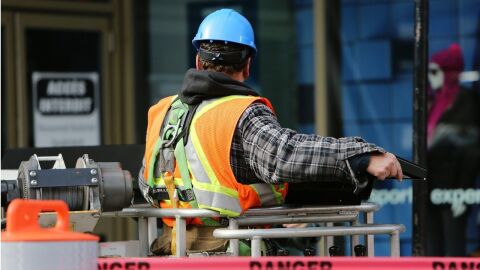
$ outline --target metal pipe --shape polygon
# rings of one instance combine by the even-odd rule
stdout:
[[[394,257],[400,257],[400,255],[399,232],[397,231],[395,231],[391,233],[390,238],[390,244],[391,256]]]
[[[267,208],[257,208],[249,209],[243,216],[239,217],[241,219],[246,217],[261,216],[287,215],[292,217],[295,216],[305,216],[311,214],[329,214],[352,215],[356,214],[359,212],[373,212],[379,210],[379,205],[374,203],[365,203],[360,205],[346,206],[328,206],[306,207],[298,207],[294,208],[287,206]],[[101,216],[110,217],[138,217],[142,216],[149,217],[174,217],[178,215],[186,218],[193,217],[223,217],[218,212],[206,209],[187,209],[163,208],[141,207],[132,207],[128,208],[124,208],[122,211],[112,212],[103,212]]]
[[[262,238],[260,237],[252,237],[251,242],[251,257],[260,257],[261,255],[261,242]]]
[[[429,4],[428,0],[415,0],[415,25],[414,72],[414,103],[413,136],[413,146],[414,162],[422,166],[426,166],[427,142],[426,133],[427,109],[426,102],[427,96],[426,91],[426,87],[428,60],[428,24]],[[428,196],[427,181],[413,181],[413,207],[412,211],[413,229],[413,255],[418,256],[426,256],[426,240],[427,228],[426,208]]]
[[[365,237],[365,241],[367,249],[367,256],[370,257],[374,257],[374,236],[372,235],[366,235]],[[366,213],[365,214],[365,220],[366,224],[374,224],[374,216],[372,212],[368,212]]]
[[[236,219],[236,220],[240,226],[254,225],[277,224],[302,223],[332,222],[344,222],[356,220],[358,216],[355,214],[342,215],[328,214],[320,214],[322,215],[300,216],[267,216],[263,217],[259,216],[247,217],[240,217]]]
[[[334,245],[334,237],[332,236],[326,236],[325,239],[326,247],[325,245],[325,249],[328,253],[328,248]],[[335,225],[331,222],[327,222],[326,225],[327,228],[331,228]]]
[[[363,203],[359,205],[344,205],[338,206],[334,205],[330,206],[318,206],[292,207],[288,205],[284,206],[265,208],[252,208],[245,212],[244,216],[253,216],[278,215],[282,215],[286,214],[293,215],[297,214],[300,215],[304,215],[312,213],[346,213],[344,214],[355,212],[375,212],[380,208],[378,204],[374,203]]]
[[[140,249],[140,256],[142,257],[146,257],[149,253],[150,248],[148,238],[148,223],[146,218],[142,217],[141,217],[139,218],[138,219],[138,234]]]
[[[355,254],[354,247],[360,243],[358,235],[351,235],[350,239],[351,243],[351,256],[355,256]],[[351,222],[351,226],[357,226],[359,224],[358,221],[359,220],[355,220]]]
[[[301,237],[337,236],[375,234],[388,234],[391,238],[391,245],[394,249],[391,250],[391,255],[394,256],[399,255],[399,239],[398,234],[405,231],[405,227],[400,224],[385,224],[381,225],[362,225],[354,227],[347,227],[343,226],[333,227],[293,228],[256,229],[240,229],[236,230],[222,229],[216,229],[213,233],[213,237],[230,239],[234,238],[239,239],[252,239],[252,256],[256,256],[258,254],[257,247],[254,250],[254,239],[267,238],[278,238]],[[256,247],[259,243],[255,243]]]
[[[355,235],[376,234],[390,234],[394,231],[404,232],[405,228],[402,224],[376,224],[372,225],[361,225],[354,227],[343,226],[327,227],[292,228],[281,228],[259,229],[241,229],[235,230],[223,229],[215,229],[212,236],[219,238],[224,238],[231,239],[229,238],[247,239],[256,236],[264,238],[278,238],[301,237],[335,236]]]
[[[180,216],[185,218],[196,217],[223,217],[220,213],[215,211],[204,209],[199,209],[161,208],[146,208],[140,207],[138,208],[125,208],[121,211],[115,212],[102,213],[102,216],[119,217],[158,217],[171,217]]]
[[[148,239],[148,246],[150,247],[154,240],[158,237],[157,224],[157,218],[153,217],[148,217],[147,220],[147,224],[148,236],[147,241]]]
[[[175,256],[178,257],[185,257],[186,255],[186,221],[183,217],[179,216],[175,217],[176,226],[175,231],[176,229],[176,249]]]
[[[239,256],[239,240],[237,239],[230,239],[229,243],[230,249],[232,253],[233,256]],[[236,219],[230,218],[229,221],[229,229],[234,230],[240,228]]]
[[[58,156],[37,156],[38,161],[55,161],[59,159],[62,159],[62,156],[60,155]]]

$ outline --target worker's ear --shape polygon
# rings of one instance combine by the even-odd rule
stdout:
[[[247,61],[247,63],[244,68],[242,72],[243,74],[244,79],[247,80],[249,76],[250,72],[251,58],[250,56]]]
[[[200,62],[199,54],[197,52],[195,63],[196,61],[196,68],[197,70],[201,70],[203,68],[201,68],[202,66]]]

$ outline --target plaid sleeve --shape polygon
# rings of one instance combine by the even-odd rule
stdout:
[[[356,180],[354,174],[349,165],[347,159],[356,155],[376,151],[384,152],[383,149],[358,137],[334,138],[315,135],[300,134],[293,130],[281,127],[276,117],[268,107],[260,103],[255,103],[248,107],[240,119],[237,127],[240,133],[245,159],[247,163],[257,177],[267,183],[289,182],[336,181],[340,178],[345,179]]]

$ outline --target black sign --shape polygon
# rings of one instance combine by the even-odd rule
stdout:
[[[80,115],[91,114],[95,107],[94,88],[95,86],[93,81],[87,78],[42,78],[37,81],[37,110],[43,115]]]

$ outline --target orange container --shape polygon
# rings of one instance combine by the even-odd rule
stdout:
[[[62,270],[66,269],[79,270],[97,270],[98,237],[87,234],[72,232],[68,230],[69,221],[68,207],[64,201],[44,200],[25,200],[15,199],[9,206],[7,212],[7,220],[6,231],[1,234],[1,269],[36,270]],[[57,212],[57,221],[55,227],[51,228],[41,228],[38,222],[38,216],[41,212],[52,211]]]

